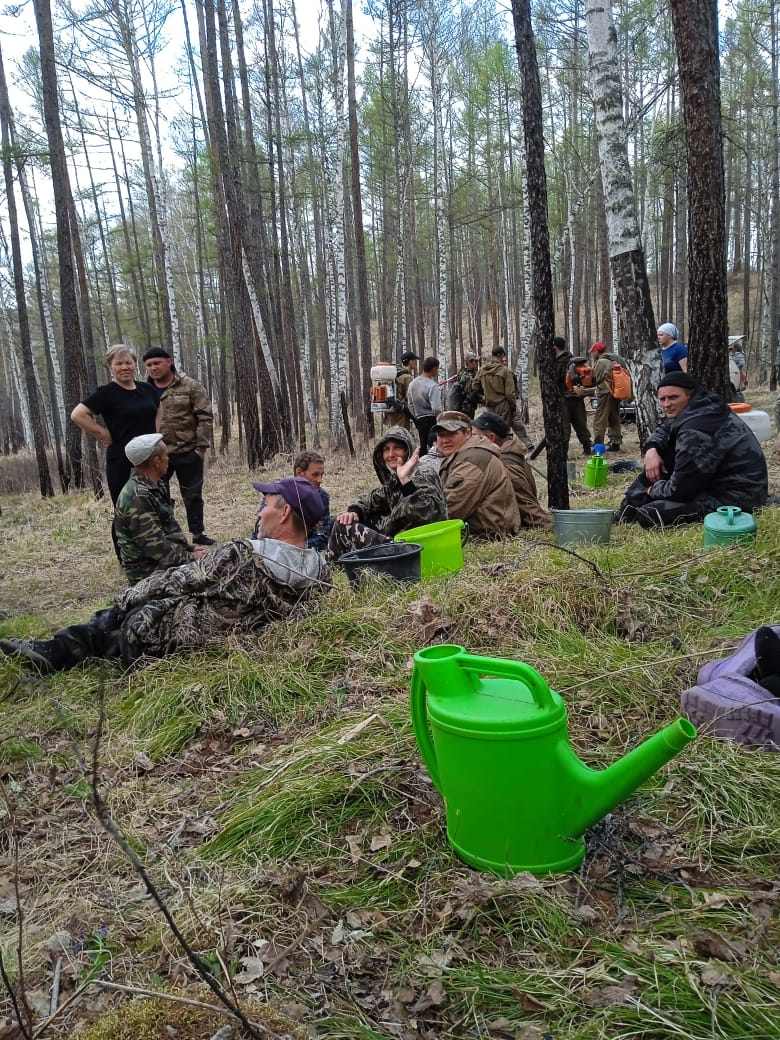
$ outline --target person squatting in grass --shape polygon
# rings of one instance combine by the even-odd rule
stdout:
[[[255,631],[272,622],[302,615],[331,584],[330,568],[321,554],[305,545],[307,535],[322,517],[322,501],[315,487],[302,478],[289,477],[272,483],[257,483],[252,485],[265,496],[257,539],[239,539],[223,544],[197,561],[154,573],[118,595],[112,607],[97,612],[85,623],[60,629],[48,640],[25,640],[12,638],[0,639],[0,652],[22,658],[24,664],[44,674],[69,668],[88,658],[121,658],[126,665],[145,656],[157,658],[182,650],[199,648],[231,635]]]
[[[168,452],[161,433],[135,437],[125,447],[126,457],[134,467],[129,479],[118,497],[115,509],[114,528],[121,563],[130,582],[135,583],[156,571],[191,562],[204,554],[205,549],[192,547],[175,518],[168,485],[164,478],[168,468]]]
[[[328,554],[335,562],[346,551],[389,542],[398,532],[447,519],[447,508],[443,487],[435,468],[418,465],[419,455],[410,432],[401,427],[390,427],[378,441],[373,453],[373,464],[381,486],[359,496],[345,511],[334,518],[328,545]]]
[[[700,387],[690,374],[679,371],[669,373],[659,382],[658,399],[665,418],[644,445],[644,471],[629,487],[617,513],[618,523],[637,523],[646,528],[669,526],[700,521],[720,506],[734,506],[751,513],[766,503],[768,492],[768,472],[763,450],[750,428],[730,410],[723,398]]]

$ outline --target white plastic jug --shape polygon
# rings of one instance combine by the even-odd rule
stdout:
[[[771,423],[769,415],[764,411],[752,408],[748,411],[734,413],[751,429],[758,441],[763,443],[771,438]]]

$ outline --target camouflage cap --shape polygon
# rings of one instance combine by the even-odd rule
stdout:
[[[438,433],[439,431],[454,432],[470,428],[471,424],[471,418],[463,412],[448,410],[439,413],[436,419],[436,423],[433,427],[433,431]]]

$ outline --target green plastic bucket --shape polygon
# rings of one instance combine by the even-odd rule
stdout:
[[[399,533],[394,537],[394,542],[407,542],[419,544],[423,547],[421,559],[421,574],[422,578],[458,572],[463,567],[464,561],[463,546],[468,538],[468,526],[463,520],[454,519],[421,526]]]

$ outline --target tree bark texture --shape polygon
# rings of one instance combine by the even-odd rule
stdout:
[[[513,0],[512,7],[517,51],[521,74],[524,136],[526,155],[532,287],[532,297],[536,320],[535,333],[547,451],[548,504],[552,508],[568,509],[569,499],[565,447],[563,433],[561,394],[555,375],[553,342],[554,318],[547,210],[547,191],[544,157],[543,113],[537,59],[531,20],[530,0]]]
[[[721,115],[717,0],[670,0],[676,44],[686,138],[688,201],[689,330],[688,335],[689,371],[706,387],[725,396],[729,394],[727,338],[728,330],[725,234],[725,188]]]

